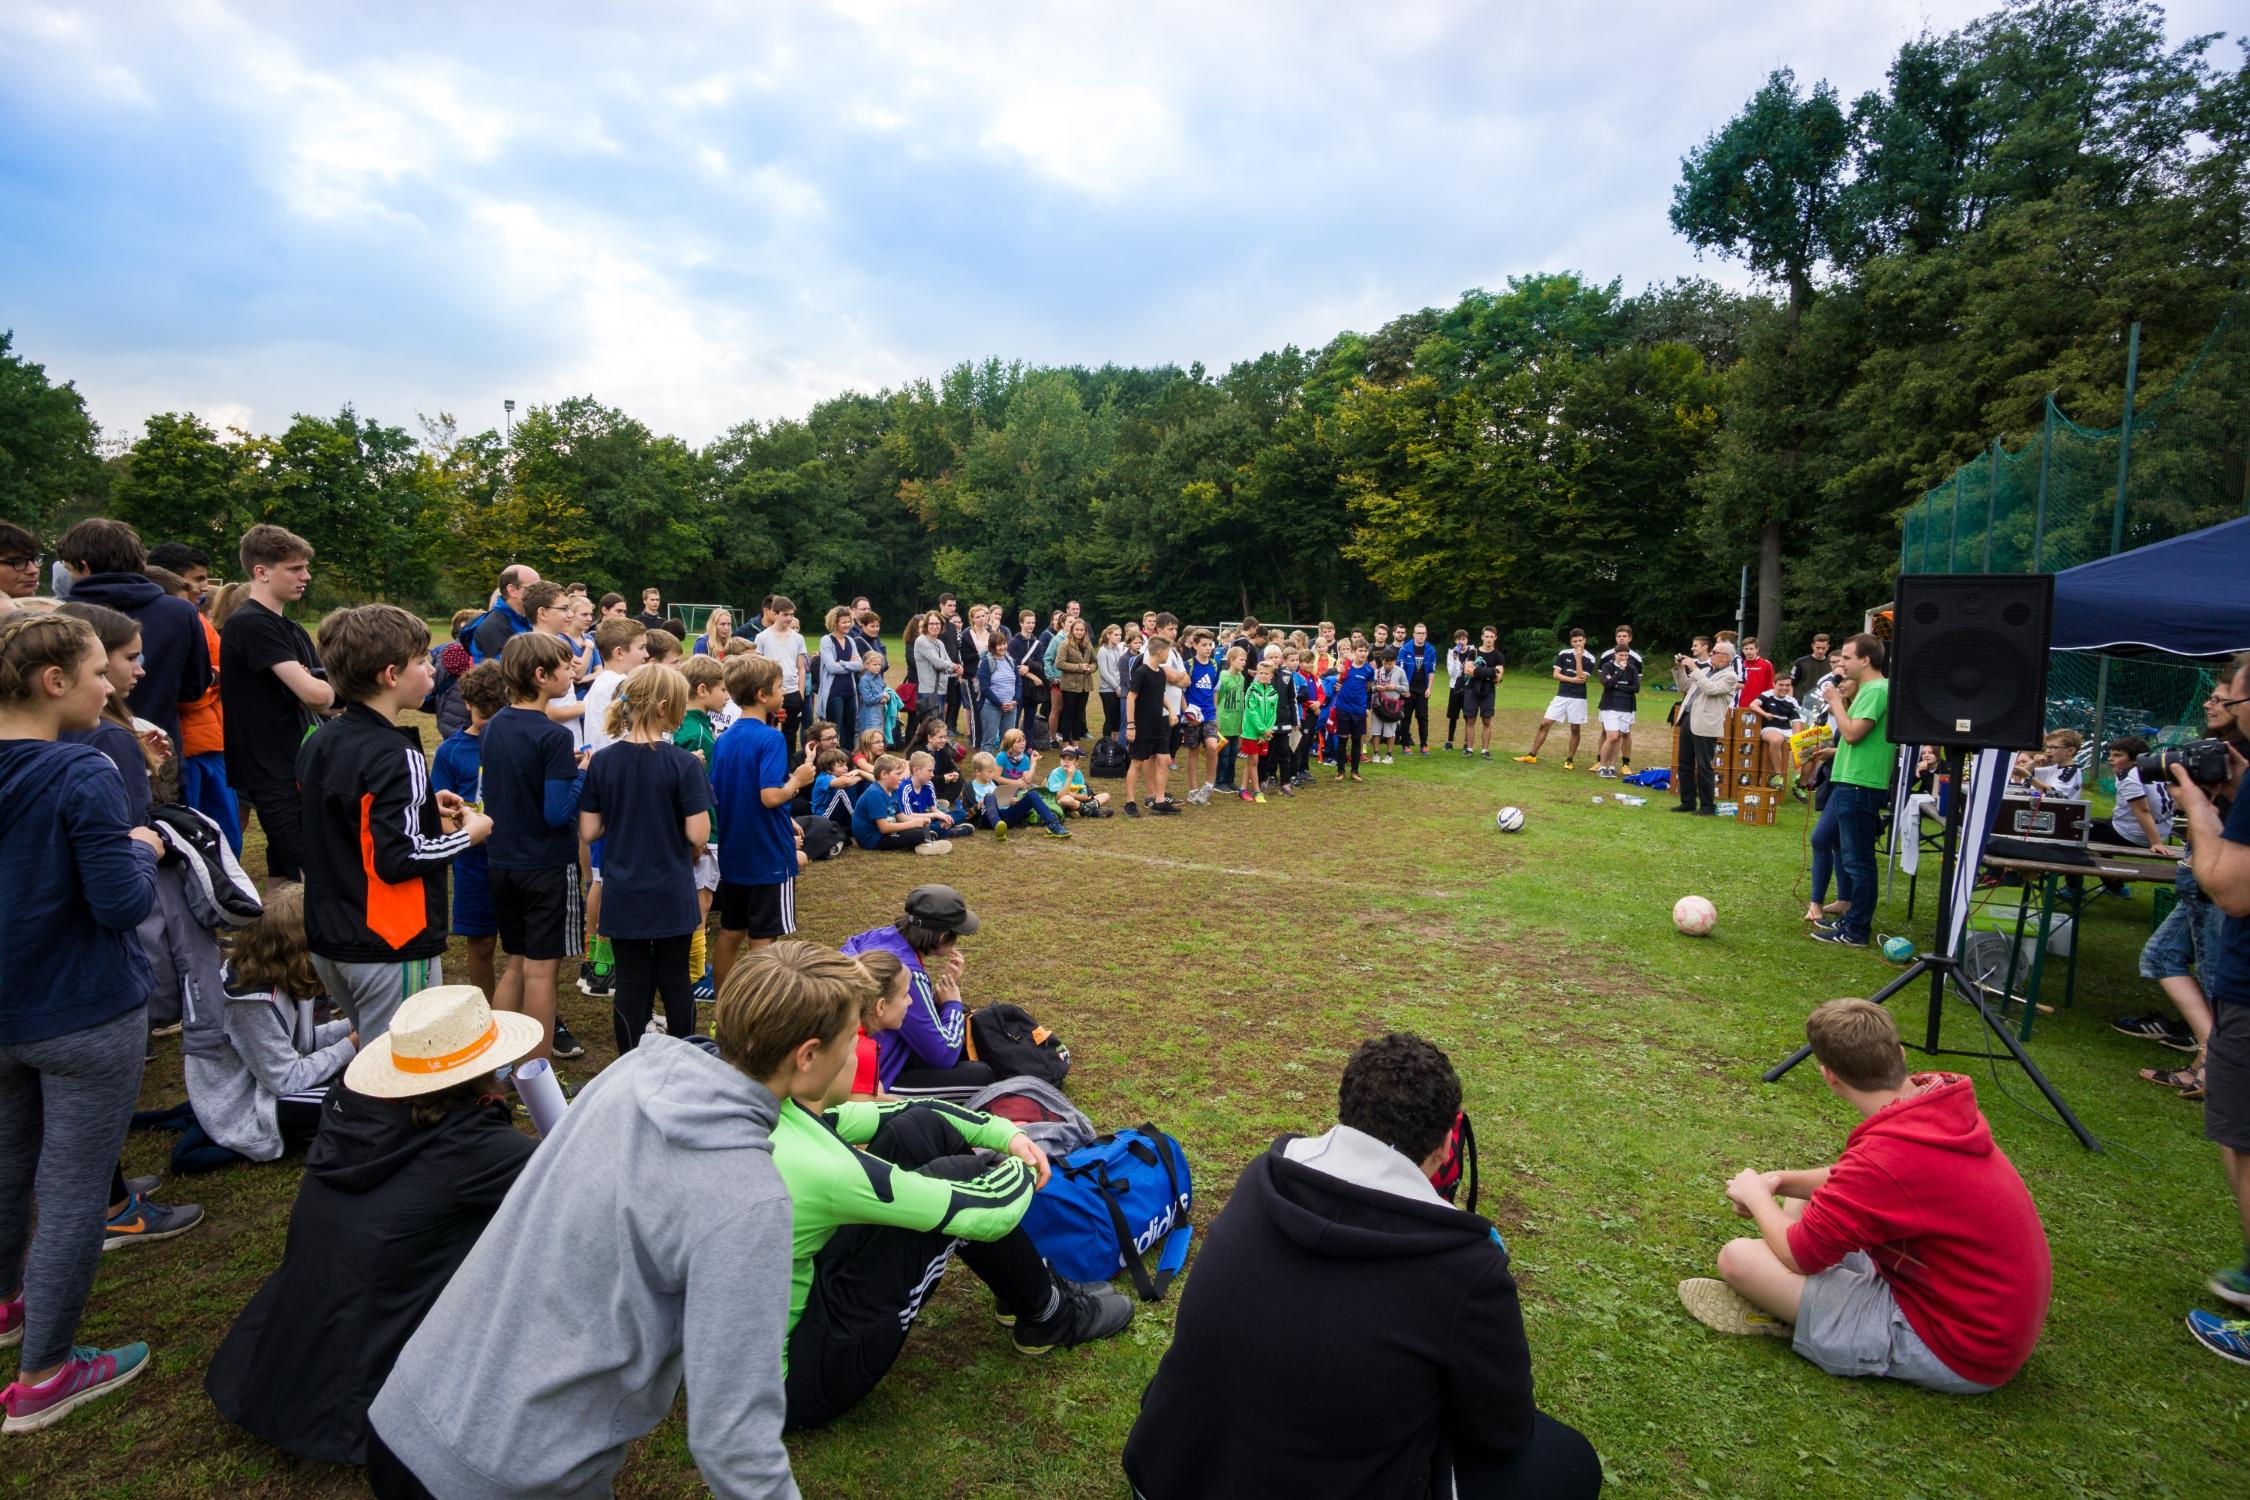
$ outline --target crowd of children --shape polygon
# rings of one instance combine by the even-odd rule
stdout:
[[[378,1495],[604,1494],[629,1440],[655,1425],[690,1383],[689,1449],[722,1493],[794,1494],[778,1434],[841,1416],[880,1379],[954,1253],[984,1280],[1026,1354],[1115,1335],[1132,1317],[1126,1298],[1053,1275],[1019,1226],[1049,1163],[1020,1129],[957,1102],[992,1077],[967,1051],[960,943],[979,923],[951,886],[918,887],[902,915],[832,950],[797,940],[796,880],[843,848],[939,854],[980,833],[1071,839],[1073,820],[1174,815],[1226,792],[1254,805],[1430,750],[1428,699],[1442,661],[1449,683],[1446,749],[1486,757],[1506,657],[1491,626],[1440,653],[1424,626],[1280,633],[1247,619],[1224,639],[1158,611],[1094,634],[1073,605],[1008,631],[996,609],[941,604],[910,622],[897,686],[867,602],[836,608],[809,652],[790,599],[768,597],[754,633],[719,610],[694,639],[649,590],[637,616],[514,566],[436,648],[418,616],[384,603],[334,610],[312,638],[286,614],[309,582],[312,548],[280,527],[254,526],[240,547],[247,584],[200,618],[197,578],[145,565],[129,527],[88,521],[63,544],[91,598],[0,613],[0,887],[55,957],[0,1010],[0,1279],[23,1267],[22,1291],[0,1304],[0,1342],[24,1345],[4,1430],[37,1431],[148,1369],[146,1346],[80,1347],[75,1331],[102,1250],[186,1232],[201,1210],[159,1203],[117,1168],[158,994],[152,954],[183,978],[187,1105],[142,1121],[179,1128],[175,1172],[270,1160],[311,1140],[287,1254],[222,1347],[208,1386],[227,1416],[290,1451],[366,1463]],[[2038,1219],[1959,1080],[1906,1078],[1886,1013],[1822,1011],[1811,1038],[1830,1084],[1900,1144],[1858,1143],[1834,1172],[1745,1174],[1728,1192],[1764,1234],[1721,1255],[1722,1289],[1682,1289],[1698,1317],[1745,1332],[1784,1322],[1822,1367],[1973,1393],[2006,1381],[2037,1339],[2045,1296],[1991,1308],[1992,1266],[2044,1263]],[[536,1153],[486,1099],[500,1071],[584,1055],[556,1003],[572,962],[582,991],[609,999],[617,1053]],[[1604,657],[1573,631],[1527,764],[1559,725],[1574,769],[1596,683],[1601,775],[1628,770],[1641,660],[1623,628]],[[264,830],[266,887],[241,922],[183,914],[181,834],[158,835],[175,803],[213,812],[204,853],[225,884],[246,811]],[[1298,1161],[1386,1194],[1427,1163],[1420,1125],[1392,1140],[1374,1125],[1305,1157],[1277,1148],[1272,1192],[1304,1192]],[[1923,1153],[1976,1157],[1957,1204],[1890,1213],[1874,1161]],[[380,1318],[335,1310],[329,1255],[395,1287]],[[1798,710],[1768,665],[1753,703],[1778,727]],[[1452,1236],[1446,1274],[1489,1275],[1478,1235]],[[308,1346],[299,1326],[314,1305],[358,1333]],[[1904,1274],[1940,1247],[1958,1284],[1935,1290]],[[459,724],[426,756],[413,711],[450,712]],[[445,984],[445,950],[463,940],[470,984]],[[1404,1044],[1392,1050],[1439,1083],[1451,1073]],[[1523,1442],[1540,1431],[1522,1385]]]

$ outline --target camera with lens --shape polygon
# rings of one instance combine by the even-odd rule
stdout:
[[[2225,742],[2215,738],[2205,738],[2174,747],[2154,751],[2136,758],[2135,765],[2144,785],[2171,781],[2171,767],[2178,766],[2185,768],[2190,779],[2201,786],[2221,785],[2229,779],[2229,759]]]

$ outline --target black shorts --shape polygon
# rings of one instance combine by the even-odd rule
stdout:
[[[1129,752],[1132,761],[1146,761],[1171,754],[1172,734],[1170,726],[1159,720],[1154,725],[1136,724]]]
[[[1496,692],[1494,684],[1470,682],[1464,690],[1462,712],[1465,717],[1483,719],[1495,717]]]
[[[776,939],[789,936],[795,932],[794,883],[792,879],[769,885],[736,884],[721,880],[713,903],[719,915],[721,931],[742,932],[755,939]]]
[[[573,958],[582,951],[584,919],[577,869],[572,865],[529,870],[493,868],[489,870],[491,898],[501,945],[509,955],[537,961]]]
[[[2250,1153],[2250,1002],[2213,997],[2213,1021],[2204,1068],[2204,1127],[2206,1140],[2239,1152]]]
[[[1332,715],[1331,731],[1339,736],[1365,735],[1367,731],[1367,716],[1363,713],[1347,713],[1338,711]]]

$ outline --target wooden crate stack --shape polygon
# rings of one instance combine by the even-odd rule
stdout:
[[[1736,822],[1770,827],[1776,820],[1781,793],[1769,786],[1764,763],[1762,731],[1764,721],[1753,708],[1740,707],[1730,710],[1725,737],[1720,748],[1720,797],[1737,803]]]

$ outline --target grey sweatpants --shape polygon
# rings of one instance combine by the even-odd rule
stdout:
[[[312,963],[330,998],[347,1013],[363,1049],[388,1031],[392,1018],[404,1000],[424,989],[443,984],[441,958],[370,963],[341,962],[313,954]]]
[[[148,1037],[148,1012],[144,1006],[100,1025],[40,1042],[0,1045],[0,1288],[12,1290],[20,1266],[26,1319],[20,1368],[40,1371],[68,1358],[101,1256],[111,1183],[138,1095]],[[34,1201],[39,1208],[37,1233],[32,1232]]]

